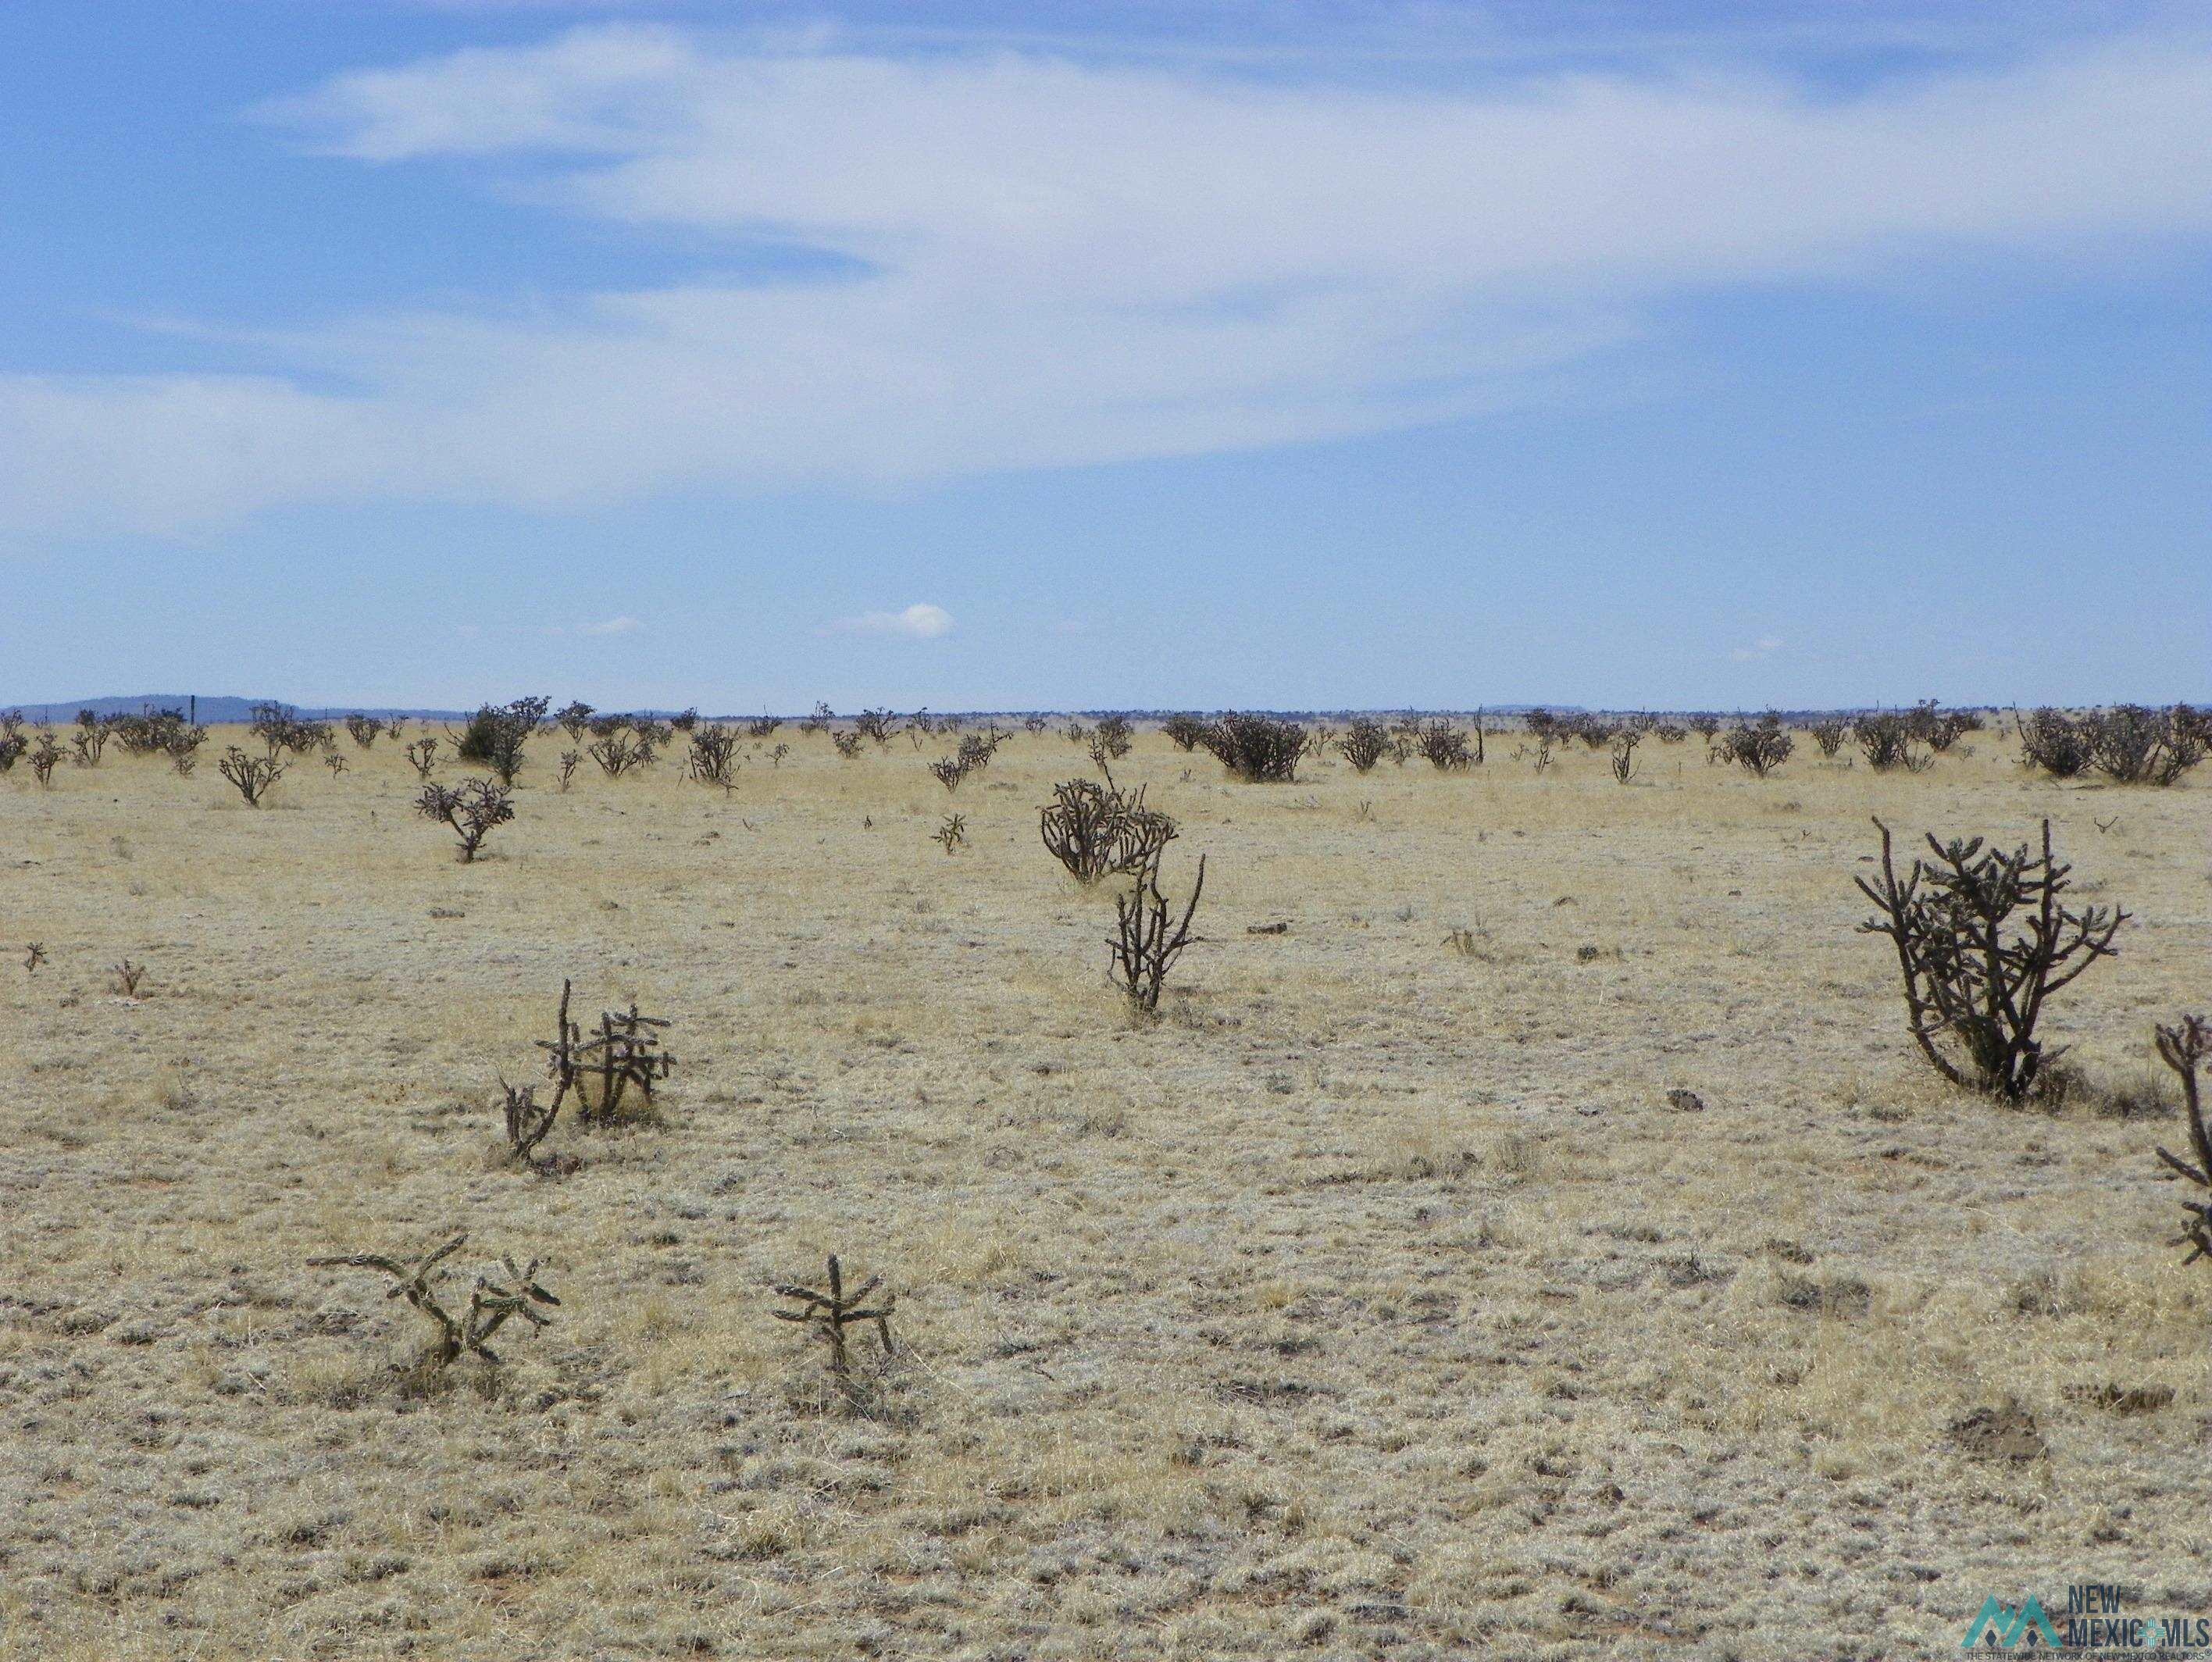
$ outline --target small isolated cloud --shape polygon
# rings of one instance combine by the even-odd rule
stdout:
[[[1740,663],[1751,663],[1765,661],[1780,651],[1784,643],[1778,637],[1768,636],[1761,638],[1751,646],[1738,647],[1731,651],[1730,657],[1733,661]]]
[[[645,626],[638,620],[628,616],[621,616],[603,621],[578,626],[578,634],[601,636],[628,634],[641,632]]]
[[[936,639],[951,632],[954,626],[952,616],[939,605],[918,602],[898,612],[871,611],[854,616],[835,620],[823,627],[823,633],[848,633],[899,636],[920,640]]]

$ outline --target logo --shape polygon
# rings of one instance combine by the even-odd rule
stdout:
[[[2036,1597],[2031,1595],[2017,1608],[2003,1604],[1993,1595],[1986,1598],[1978,1614],[1969,1626],[1960,1648],[2010,1649],[2021,1643],[2038,1644],[2057,1650],[2060,1638]]]
[[[2136,1662],[2152,1662],[2152,1659],[2197,1658],[2212,1653],[2212,1621],[2198,1616],[2129,1614],[2124,1611],[2125,1595],[2117,1585],[2086,1583],[2069,1586],[2061,1623],[2056,1623],[2037,1597],[2031,1595],[2016,1607],[1990,1595],[1968,1626],[1960,1646],[1960,1650],[2075,1659],[2131,1658]]]

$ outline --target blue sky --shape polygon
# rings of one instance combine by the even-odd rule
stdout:
[[[1463,707],[1519,701],[1673,707],[2212,697],[2212,31],[2200,10],[2152,4],[1106,4],[802,6],[440,0],[16,0],[0,11],[0,703],[156,689],[413,706],[541,691],[611,707]]]

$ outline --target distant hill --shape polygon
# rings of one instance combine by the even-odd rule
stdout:
[[[28,721],[47,723],[72,723],[81,710],[90,709],[99,715],[134,714],[154,709],[172,708],[191,713],[196,705],[198,719],[204,724],[242,723],[251,719],[252,707],[266,700],[237,696],[149,694],[144,695],[88,697],[51,703],[10,705],[0,701],[0,709],[19,709]],[[301,707],[303,714],[315,718],[338,717],[356,712],[422,719],[457,719],[468,713],[451,710],[358,706]]]

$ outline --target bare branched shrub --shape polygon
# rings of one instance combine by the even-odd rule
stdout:
[[[1904,716],[1914,738],[1938,755],[1950,750],[1957,740],[1966,733],[1981,730],[1984,725],[1982,719],[1970,711],[1944,711],[1934,699],[1923,701]]]
[[[1285,719],[1231,712],[1210,725],[1201,743],[1234,778],[1248,783],[1294,783],[1297,764],[1304,750],[1305,731],[1299,725]]]
[[[1618,784],[1625,786],[1631,782],[1636,772],[1635,751],[1642,736],[1632,729],[1620,733],[1613,741],[1610,759],[1611,770]]]
[[[643,766],[650,758],[650,749],[641,742],[632,731],[617,731],[587,746],[587,753],[609,779],[620,779],[624,773]]]
[[[1169,903],[1158,886],[1159,862],[1156,858],[1141,867],[1128,894],[1115,896],[1117,934],[1111,942],[1110,974],[1136,1010],[1156,1015],[1165,978],[1182,953],[1194,940],[1189,928],[1203,890],[1206,860],[1201,854],[1193,891],[1179,920],[1170,926]]]
[[[519,1163],[528,1163],[537,1145],[552,1131],[557,1117],[558,1105],[542,1108],[535,1102],[535,1087],[514,1087],[502,1080],[504,1127],[511,1158]]]
[[[275,753],[257,759],[236,746],[229,747],[218,768],[223,778],[232,783],[249,806],[258,806],[268,790],[281,779],[285,766]]]
[[[426,781],[415,800],[416,810],[426,818],[448,825],[459,840],[459,859],[464,863],[471,862],[484,840],[495,828],[514,819],[510,787],[484,778],[465,779],[452,786]]]
[[[1838,755],[1851,732],[1851,725],[1843,718],[1832,716],[1817,719],[1810,724],[1808,731],[1823,758],[1832,759]]]
[[[483,705],[470,718],[456,742],[456,754],[460,761],[488,767],[501,785],[512,787],[524,764],[524,747],[545,716],[550,701],[542,695],[519,699],[503,706]]]
[[[22,732],[21,712],[0,713],[0,774],[9,771],[29,748],[29,741]]]
[[[1100,718],[1094,731],[1094,742],[1103,752],[1107,760],[1121,760],[1129,753],[1133,743],[1133,732],[1131,723],[1123,716],[1115,714]]]
[[[325,764],[334,779],[346,772],[348,764],[344,756],[334,749],[324,753]]]
[[[369,749],[386,730],[380,719],[356,713],[346,716],[344,723],[349,734],[358,747],[363,749]]]
[[[1691,730],[1710,743],[1718,732],[1722,722],[1717,716],[1708,713],[1700,713],[1688,717],[1686,724]]]
[[[2212,1142],[2204,1117],[2198,1069],[2212,1053],[2212,1025],[2202,1016],[2185,1016],[2172,1027],[2157,1025],[2154,1036],[2158,1054],[2180,1081],[2193,1165],[2160,1147],[2156,1150],[2161,1162],[2198,1188],[2199,1198],[2182,1201],[2186,1221],[2180,1243],[2192,1247],[2185,1263],[2212,1256]]]
[[[1933,754],[1927,749],[1915,748],[1920,729],[1911,716],[1887,711],[1863,716],[1853,724],[1853,737],[1869,763],[1878,773],[1901,771],[1917,774],[1933,765]]]
[[[966,843],[965,816],[955,813],[946,816],[931,837],[939,843],[945,853],[951,854]]]
[[[791,747],[787,743],[779,742],[769,753],[772,766],[780,768],[781,763],[791,753]]]
[[[54,734],[41,729],[27,754],[27,764],[40,788],[51,788],[53,773],[65,755],[56,743]]]
[[[557,759],[557,789],[564,794],[569,790],[574,775],[584,758],[581,753],[574,749],[567,749],[561,752]]]
[[[2045,707],[2022,715],[2015,711],[2015,723],[2021,743],[2023,763],[2058,779],[2076,778],[2089,770],[2094,757],[2085,730],[2064,712]]]
[[[276,701],[265,701],[252,706],[248,730],[263,743],[265,752],[273,758],[289,753],[298,756],[325,747],[332,741],[332,731],[328,724],[307,719],[292,707]]]
[[[27,974],[33,974],[48,961],[48,955],[43,943],[35,942],[26,943],[24,966]]]
[[[1188,753],[1193,751],[1204,741],[1207,724],[1194,715],[1185,713],[1177,713],[1168,718],[1162,725],[1162,731],[1179,750]]]
[[[634,1002],[627,1011],[603,1011],[597,1031],[588,1040],[569,1016],[572,985],[566,979],[556,1016],[556,1039],[536,1041],[547,1053],[547,1072],[556,1089],[549,1113],[556,1113],[572,1089],[576,1095],[580,1124],[613,1123],[625,1117],[625,1101],[633,1089],[643,1098],[642,1113],[651,1112],[654,1083],[669,1077],[677,1063],[661,1046],[659,1034],[670,1025],[665,1020],[643,1016]]]
[[[930,772],[949,792],[956,789],[969,771],[971,765],[963,755],[946,756],[930,765]]]
[[[77,718],[77,731],[70,738],[76,762],[78,767],[96,767],[101,761],[105,748],[113,731],[112,723],[100,718],[90,708],[79,711]]]
[[[377,1253],[352,1253],[312,1258],[306,1261],[309,1267],[343,1267],[375,1270],[389,1277],[394,1283],[386,1296],[402,1299],[431,1321],[437,1332],[418,1365],[427,1373],[442,1370],[467,1353],[495,1365],[501,1360],[488,1343],[508,1320],[519,1317],[536,1329],[550,1324],[538,1307],[558,1307],[560,1301],[538,1282],[538,1259],[518,1270],[511,1259],[503,1259],[504,1283],[479,1273],[463,1314],[456,1318],[441,1302],[433,1272],[468,1240],[463,1232],[454,1235],[411,1264]]]
[[[780,1296],[800,1301],[799,1309],[771,1311],[777,1319],[805,1325],[829,1347],[829,1365],[834,1387],[846,1402],[857,1403],[858,1396],[852,1379],[845,1328],[854,1325],[873,1325],[884,1358],[894,1354],[887,1319],[895,1308],[895,1295],[887,1292],[875,1307],[866,1307],[864,1301],[880,1284],[878,1277],[872,1275],[849,1294],[845,1291],[839,1259],[833,1253],[827,1259],[827,1288],[820,1290],[793,1284],[777,1284],[773,1290]]]
[[[1465,732],[1446,721],[1439,719],[1422,725],[1414,740],[1414,749],[1439,771],[1461,771],[1471,767],[1475,759]]]
[[[565,733],[572,744],[580,744],[590,728],[596,713],[594,707],[580,701],[574,701],[552,713],[551,719]]]
[[[426,736],[406,746],[404,753],[420,779],[427,780],[430,778],[434,764],[438,742],[434,737]]]
[[[2135,705],[2124,705],[2082,717],[2081,722],[2094,767],[2118,783],[2170,786],[2204,759],[2208,741],[2194,713],[2183,705],[2170,710],[2154,710]]]
[[[865,736],[857,731],[841,731],[831,733],[832,743],[841,758],[848,761],[857,759],[860,754]]]
[[[1024,731],[1033,735],[1046,731],[1050,725],[1048,719],[1042,714],[1034,713],[1023,718],[1022,726]]]
[[[798,722],[798,727],[801,732],[809,734],[826,731],[834,719],[833,713],[826,701],[817,701],[810,715]]]
[[[1040,810],[1040,834],[1048,850],[1079,881],[1088,885],[1108,875],[1139,870],[1153,862],[1177,833],[1173,821],[1164,813],[1146,808],[1141,787],[1133,796],[1112,786],[1076,779],[1055,786],[1054,803]]]
[[[701,719],[699,713],[695,707],[688,707],[668,719],[667,726],[676,734],[689,735],[696,728]]]
[[[862,737],[880,746],[888,744],[894,731],[895,713],[886,708],[867,708],[854,719],[854,730]]]
[[[2076,913],[2063,905],[2072,869],[2053,856],[2049,820],[2042,822],[2040,854],[2024,843],[2009,855],[1984,846],[1984,839],[1926,840],[1933,858],[1916,858],[1902,883],[1894,870],[1890,829],[1876,818],[1882,838],[1880,884],[1861,876],[1856,886],[1879,909],[1860,929],[1891,938],[1897,954],[1911,1033],[1930,1064],[1951,1082],[2018,1101],[2034,1087],[2039,1071],[2062,1052],[2045,1050],[2033,1035],[2047,1002],[2100,958],[2115,955],[2112,939],[2128,915],[2123,909],[2091,907]],[[2016,915],[2024,920],[2008,938]]]
[[[696,725],[688,737],[687,776],[701,783],[721,788],[726,793],[735,789],[737,767],[741,764],[738,751],[739,738],[736,730],[712,723]]]
[[[1679,744],[1685,742],[1688,735],[1688,728],[1678,723],[1662,720],[1655,724],[1652,731],[1663,744]]]
[[[111,985],[117,996],[133,1000],[137,999],[147,970],[146,965],[134,963],[126,956],[110,969]]]
[[[1358,774],[1366,774],[1390,749],[1390,741],[1386,731],[1379,723],[1369,719],[1359,719],[1353,721],[1344,736],[1337,741],[1337,749]]]
[[[1770,716],[1755,724],[1741,724],[1730,730],[1721,742],[1722,755],[1756,777],[1764,779],[1788,758],[1795,746],[1791,737],[1780,728],[1778,719]]]
[[[782,719],[764,713],[762,717],[748,719],[745,723],[745,731],[747,737],[757,739],[772,737],[783,724]]]

